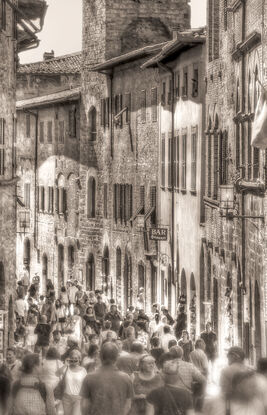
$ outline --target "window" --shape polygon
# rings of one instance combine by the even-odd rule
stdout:
[[[31,137],[31,119],[30,114],[26,114],[26,137],[29,138]]]
[[[30,207],[30,183],[25,183],[24,186],[24,201],[25,207],[29,209]]]
[[[39,139],[40,143],[44,143],[44,122],[42,122],[44,121],[40,122],[39,129],[40,129],[39,134]]]
[[[172,186],[172,134],[170,131],[168,134],[168,187],[171,188]]]
[[[173,186],[176,190],[177,186],[177,155],[176,144],[177,146],[176,135],[173,140]]]
[[[73,138],[77,137],[76,136],[76,108],[73,108],[69,110],[69,136]]]
[[[186,190],[186,172],[187,146],[187,135],[185,134],[183,135],[182,136],[182,173],[181,182],[182,190]]]
[[[141,92],[140,99],[141,116],[141,122],[144,123],[146,122],[146,90],[142,90]]]
[[[162,134],[161,152],[161,186],[164,187],[165,187],[165,134]]]
[[[179,135],[177,132],[176,141],[176,185],[177,189],[179,189],[180,183],[180,150],[180,144]]]
[[[151,186],[150,189],[150,204],[154,209],[151,215],[151,225],[156,225],[157,221],[157,211],[156,213],[157,202],[156,197],[157,199],[157,190],[156,186]]]
[[[145,212],[145,186],[143,185],[141,186],[140,187],[140,200],[139,204],[142,209],[140,213],[140,214],[144,214]]]
[[[6,0],[0,0],[0,30],[6,30]]]
[[[193,97],[197,97],[198,95],[199,76],[198,69],[197,67],[194,67],[193,71],[192,88],[192,95]]]
[[[211,136],[210,131],[207,136],[207,196],[210,197],[211,195]]]
[[[52,121],[48,121],[47,126],[47,141],[48,143],[52,143]]]
[[[218,58],[219,56],[219,0],[208,0],[208,55],[209,61],[211,61]]]
[[[258,101],[259,95],[259,91],[258,74],[258,67],[257,65],[255,69],[254,82],[254,112],[255,112]]]
[[[162,92],[161,99],[161,103],[164,107],[166,104],[166,82],[162,82]]]
[[[90,141],[95,141],[96,139],[97,134],[96,127],[96,109],[94,106],[90,108],[89,115],[89,137]]]
[[[183,82],[182,95],[183,97],[187,97],[188,95],[188,68],[186,68],[188,67],[184,68],[183,73]]]
[[[45,190],[44,186],[39,186],[39,211],[43,212],[45,209]]]
[[[109,127],[109,115],[110,99],[108,98],[104,98],[106,99],[101,99],[101,109],[100,118],[101,126],[105,127]]]
[[[89,291],[94,291],[95,289],[95,266],[94,255],[92,254],[90,254],[86,263],[86,290]]]
[[[67,211],[67,196],[66,189],[63,187],[59,187],[58,190],[58,213],[61,214],[65,214]]]
[[[192,191],[196,191],[196,187],[197,167],[197,132],[195,131],[193,131],[191,137],[191,189]]]
[[[0,118],[0,176],[3,176],[5,173],[5,120],[4,118]]]
[[[157,88],[152,88],[151,91],[151,99],[152,115],[152,122],[156,122],[157,120]]]
[[[126,93],[125,96],[125,105],[127,109],[126,112],[125,116],[125,120],[126,124],[129,124],[130,123],[131,115],[131,93]]]
[[[175,79],[176,79],[175,94],[176,98],[179,98],[180,96],[180,72],[177,72]]]
[[[108,216],[108,205],[107,207],[108,201],[108,187],[107,183],[104,183],[104,190],[103,188],[104,194],[104,218],[107,218]]]
[[[65,126],[64,121],[60,121],[59,124],[59,143],[64,143],[65,139]]]
[[[51,186],[49,186],[48,189],[48,211],[49,213],[53,213],[54,203],[54,188]]]
[[[88,181],[87,192],[87,216],[90,218],[95,218],[96,216],[96,183],[95,178],[91,176]]]
[[[126,184],[114,184],[113,198],[114,202],[113,208],[114,212],[114,219],[117,224],[118,219],[119,220],[120,220],[122,224],[124,221],[125,225],[127,221],[129,221],[132,216],[132,185]]]

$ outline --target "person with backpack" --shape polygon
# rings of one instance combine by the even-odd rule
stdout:
[[[40,381],[39,375],[40,369],[40,359],[38,354],[28,354],[23,358],[21,370],[21,378],[13,383],[11,395],[12,395],[11,411],[12,415],[56,415],[54,397],[52,389],[47,385]]]

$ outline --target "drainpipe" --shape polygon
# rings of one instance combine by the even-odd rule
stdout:
[[[175,172],[174,169],[174,130],[174,81],[175,77],[174,72],[171,68],[159,62],[157,64],[159,68],[171,74],[172,83],[171,98],[171,193],[172,197],[171,202],[171,257],[172,271],[171,273],[172,283],[175,279],[175,273],[174,269],[175,265],[175,209],[174,174]]]

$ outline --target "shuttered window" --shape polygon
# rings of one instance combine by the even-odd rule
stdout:
[[[222,185],[227,183],[227,170],[228,164],[227,155],[228,137],[226,129],[225,131],[220,133],[220,141],[219,160],[219,166],[220,180],[220,184]]]
[[[162,88],[161,103],[164,107],[166,103],[166,82],[162,82]]]
[[[126,124],[129,124],[131,119],[131,93],[126,93],[125,96],[125,105],[127,109],[125,115],[125,120]]]
[[[117,184],[114,184],[113,187],[113,213],[115,222],[117,223],[117,218],[118,220],[117,215]]]
[[[176,80],[175,93],[175,97],[178,98],[180,97],[180,72],[177,72],[176,77],[175,76]]]
[[[0,176],[3,176],[5,173],[5,123],[6,125],[5,120],[4,118],[0,118]]]
[[[108,187],[107,183],[104,183],[104,218],[107,218],[108,216],[108,205],[107,207],[108,203]]]
[[[172,133],[170,133],[172,132],[168,133],[168,187],[171,188],[172,186],[172,165],[171,161],[172,155]]]
[[[161,186],[164,187],[165,187],[165,134],[162,134],[161,151]]]
[[[47,141],[48,143],[52,143],[52,121],[48,121],[47,124]]]
[[[24,203],[26,208],[30,208],[30,187],[31,189],[30,183],[25,183],[24,186]]]
[[[182,171],[181,184],[182,190],[186,190],[186,173],[187,165],[186,167],[187,159],[187,135],[185,134],[183,135],[182,136]]]
[[[191,189],[192,191],[196,191],[196,185],[197,167],[197,133],[195,132],[193,132],[191,138]]]
[[[54,190],[55,198],[55,212],[58,213],[59,213],[59,188],[57,187],[56,186]]]
[[[59,124],[59,143],[64,143],[65,139],[65,128],[64,121],[60,121]]]
[[[31,137],[31,119],[30,114],[26,114],[26,137],[29,138]]]
[[[188,67],[184,68],[183,73],[183,80],[182,95],[183,97],[187,97],[188,95],[188,68],[186,68]]]
[[[150,189],[150,204],[154,209],[154,210],[151,215],[151,223],[152,225],[156,225],[157,219],[157,214],[156,210],[157,204],[157,190],[156,186],[151,186]]]
[[[90,218],[95,218],[96,216],[96,182],[94,177],[89,177],[87,185],[87,216]]]
[[[146,90],[142,90],[140,96],[140,100],[141,116],[141,122],[144,123],[146,122]]]
[[[156,122],[157,120],[157,88],[152,88],[151,91],[151,100],[152,122]]]
[[[117,220],[120,220],[120,208],[121,204],[120,195],[120,184],[117,184],[116,189],[116,199],[117,203],[116,210],[116,214]]]
[[[40,143],[44,143],[44,122],[42,122],[44,121],[40,122],[39,129],[39,139]]]
[[[113,205],[114,219],[117,224],[118,219],[119,221],[120,219],[121,224],[125,224],[129,221],[132,216],[132,185],[126,184],[114,184],[113,191],[113,201],[114,201]]]
[[[89,111],[88,117],[89,123],[89,137],[90,141],[95,141],[97,136],[97,115],[96,108],[93,106],[92,106]]]
[[[72,108],[74,109],[69,110],[69,135],[70,137],[75,138],[76,136],[76,108]]]

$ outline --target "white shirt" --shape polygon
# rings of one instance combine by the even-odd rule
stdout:
[[[69,300],[73,305],[75,302],[75,295],[78,290],[78,288],[77,287],[73,285],[73,287],[72,285],[69,289]]]
[[[41,378],[44,383],[48,385],[53,389],[55,388],[59,381],[59,376],[56,375],[57,371],[61,368],[63,367],[63,363],[59,360],[44,360],[43,362],[41,374]]]
[[[25,317],[26,312],[27,310],[26,303],[24,299],[17,299],[15,302],[15,310],[18,314],[19,316],[24,317]]]
[[[83,381],[87,374],[86,370],[82,367],[78,372],[74,371],[69,368],[68,368],[65,379],[66,388],[65,389],[65,393],[69,395],[79,395]]]

